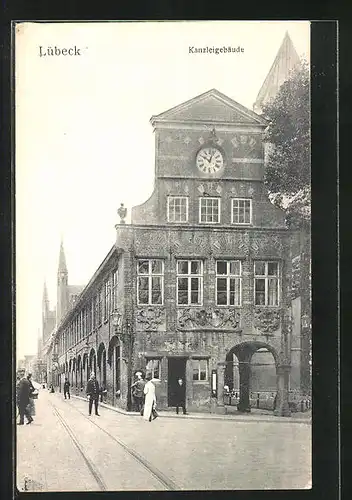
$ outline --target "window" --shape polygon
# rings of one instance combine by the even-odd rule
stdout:
[[[196,381],[207,381],[208,379],[208,360],[206,359],[192,359],[193,376],[193,380]]]
[[[168,199],[167,212],[167,216],[168,222],[188,222],[188,198],[186,197],[169,196]]]
[[[279,266],[278,262],[256,261],[254,264],[254,281],[255,305],[277,306],[279,303]]]
[[[155,305],[163,303],[163,261],[159,259],[139,259],[137,265],[138,278],[137,285],[138,305]]]
[[[117,308],[117,292],[118,274],[118,270],[115,270],[112,275],[112,295],[111,299],[112,303],[112,310],[116,310]]]
[[[220,198],[213,198],[207,197],[205,198],[200,198],[199,203],[199,221],[202,223],[220,223]]]
[[[146,365],[146,373],[151,373],[152,377],[153,378],[157,379],[161,379],[161,363],[160,359],[148,359]]]
[[[107,319],[109,314],[110,314],[110,281],[108,278],[104,285],[104,291],[105,289],[104,298],[104,320],[106,320]]]
[[[236,198],[232,200],[232,224],[252,224],[252,199],[247,199]]]
[[[229,261],[219,261],[216,262],[216,305],[235,306],[241,306],[241,261],[237,260]]]
[[[203,276],[202,261],[198,260],[177,260],[177,301],[178,305],[202,305],[202,300]]]

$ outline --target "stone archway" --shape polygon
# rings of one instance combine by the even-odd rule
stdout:
[[[263,349],[272,355],[275,367],[276,374],[278,374],[279,358],[278,354],[273,347],[263,342],[252,341],[250,342],[243,342],[231,348],[228,352],[226,356],[224,379],[224,383],[231,389],[239,389],[239,402],[237,406],[237,409],[242,412],[250,412],[251,410],[250,400],[251,380],[251,361],[254,354]],[[238,361],[234,363],[234,358]]]
[[[117,336],[115,334],[111,339],[109,343],[107,355],[107,363],[109,367],[109,382],[108,395],[111,389],[112,398],[111,399],[113,404],[116,404],[117,399],[120,397],[121,385],[121,377],[120,342]]]
[[[98,372],[98,379],[100,386],[106,388],[106,351],[104,343],[100,343],[97,354]]]
[[[94,372],[96,376],[97,362],[95,348],[92,348],[89,355],[89,369],[90,373],[93,372]]]

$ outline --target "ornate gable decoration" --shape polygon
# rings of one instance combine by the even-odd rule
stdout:
[[[156,126],[160,123],[184,122],[201,123],[215,123],[238,124],[242,125],[266,127],[268,125],[267,121],[260,116],[215,89],[209,91],[151,118],[151,125]]]

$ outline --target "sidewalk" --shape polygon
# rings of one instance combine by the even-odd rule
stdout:
[[[253,422],[257,421],[264,422],[274,422],[297,423],[311,424],[311,411],[305,412],[306,413],[293,414],[289,417],[282,417],[274,416],[270,411],[262,410],[252,409],[251,413],[235,413],[236,411],[235,407],[230,407],[234,412],[228,413],[224,415],[220,414],[206,413],[194,413],[185,415],[181,414],[177,415],[172,411],[168,411],[158,410],[159,416],[163,418],[191,419],[210,420],[230,420],[244,422]],[[100,402],[99,404],[103,407],[121,414],[132,416],[140,416],[139,412],[125,410],[118,407],[115,407],[109,404]],[[85,397],[75,395],[71,393],[71,397],[86,401]]]

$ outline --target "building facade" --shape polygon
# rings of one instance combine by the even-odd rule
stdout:
[[[121,221],[116,226],[116,243],[74,304],[62,318],[49,347],[58,364],[56,382],[60,388],[66,375],[78,392],[84,390],[91,369],[106,389],[108,402],[131,409],[130,385],[135,371],[141,369],[152,374],[157,385],[158,408],[172,408],[175,403],[175,385],[180,376],[185,382],[188,411],[226,412],[225,386],[238,392],[238,410],[250,411],[252,392],[277,394],[276,414],[289,415],[289,392],[300,390],[299,377],[292,375],[300,372],[300,356],[291,356],[299,334],[292,326],[292,242],[296,235],[286,228],[284,213],[269,202],[264,184],[264,155],[263,132],[267,125],[263,118],[214,89],[151,119],[155,137],[155,186],[151,197],[143,204],[132,209],[130,225],[125,223],[126,211],[123,206],[119,211]]]

